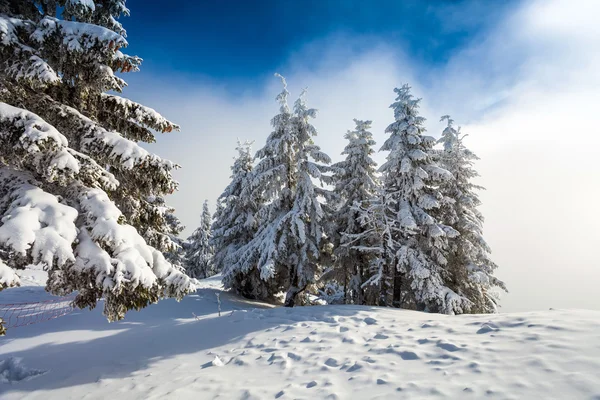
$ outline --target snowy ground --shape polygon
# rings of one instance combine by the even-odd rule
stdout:
[[[108,324],[98,309],[93,311],[82,310],[55,320],[9,330],[7,337],[0,339],[0,399],[96,399],[107,398],[130,399],[290,399],[295,398],[384,399],[494,398],[501,399],[600,399],[600,312],[560,310],[528,313],[453,317],[387,309],[343,306],[326,306],[286,309],[251,303],[221,292],[217,279],[204,281],[205,287],[179,303],[167,299],[140,312],[130,312],[124,322]],[[0,304],[46,297],[41,287],[24,287],[0,292]],[[216,293],[220,293],[223,313],[218,317]]]

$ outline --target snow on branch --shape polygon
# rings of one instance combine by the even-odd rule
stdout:
[[[59,20],[55,18],[48,17],[44,17],[40,22],[31,37],[38,42],[42,43],[50,37],[58,32],[62,37],[62,43],[69,51],[80,52],[85,52],[97,45],[105,47],[117,49],[128,45],[127,41],[122,35],[118,34],[111,30],[97,25],[73,21]]]
[[[153,109],[142,105],[125,98],[113,95],[102,93],[101,100],[106,112],[117,114],[121,118],[129,119],[139,124],[149,128],[154,129],[160,132],[170,132],[174,130],[178,131],[180,127],[165,118]]]
[[[33,179],[24,173],[5,168],[0,169],[0,184],[2,188],[0,202],[0,211],[5,211],[1,214],[0,225],[0,247],[7,249],[12,253],[21,257],[30,256],[33,263],[44,263],[49,266],[56,265],[60,267],[75,260],[72,249],[72,245],[77,235],[77,229],[74,223],[78,215],[77,210],[60,202],[58,197],[43,190],[32,184]]]
[[[0,52],[6,53],[7,57],[3,57],[5,60],[3,67],[6,74],[13,79],[21,81],[28,81],[40,85],[54,84],[60,82],[60,78],[53,68],[44,60],[34,53],[34,49],[28,46],[21,41],[18,35],[18,29],[32,28],[31,22],[25,21],[15,18],[9,18],[5,16],[0,16]]]
[[[79,203],[86,222],[78,237],[79,243],[76,248],[75,271],[81,274],[90,274],[102,289],[106,299],[105,314],[110,320],[121,319],[125,312],[119,304],[124,294],[135,297],[143,296],[143,292],[134,290],[139,287],[156,294],[156,299],[165,296],[180,299],[186,294],[195,289],[194,281],[167,262],[162,253],[148,245],[133,226],[119,223],[122,213],[101,189],[88,189],[80,187]],[[152,295],[149,299],[142,297],[137,300],[145,305],[153,299]]]
[[[68,151],[68,143],[66,138],[51,125],[35,114],[26,110],[14,107],[0,101],[0,140],[2,147],[0,154],[6,157],[15,156],[14,152],[22,153],[25,159],[36,166],[38,172],[54,180],[58,171],[64,171],[69,175],[77,174],[80,169],[79,161]]]
[[[115,159],[119,161],[119,165],[124,168],[130,170],[137,166],[148,165],[158,168],[166,173],[177,167],[173,162],[163,159],[156,155],[150,153],[136,143],[123,137],[117,132],[108,131],[75,109],[71,107],[54,103],[51,99],[47,98],[57,110],[56,117],[60,117],[63,121],[57,121],[54,125],[65,124],[65,128],[75,125],[77,126],[76,132],[83,132],[80,138],[81,144],[81,151],[93,155],[100,155],[104,154],[107,162],[114,163]]]
[[[18,276],[14,270],[4,263],[2,259],[0,259],[0,291],[3,289],[20,285],[20,280]]]

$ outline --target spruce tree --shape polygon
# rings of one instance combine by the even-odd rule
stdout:
[[[384,143],[381,150],[390,152],[381,168],[384,190],[387,199],[391,202],[389,211],[395,226],[395,240],[399,245],[389,270],[394,274],[392,303],[396,307],[413,307],[417,309],[450,314],[463,312],[469,305],[468,299],[456,293],[445,284],[448,248],[448,239],[458,235],[457,231],[439,221],[439,211],[443,197],[438,188],[441,183],[452,178],[450,173],[436,164],[433,155],[433,147],[435,140],[429,136],[425,136],[424,119],[418,112],[420,100],[412,97],[409,85],[404,85],[399,89],[394,89],[398,96],[396,102],[391,105],[394,111],[395,121],[387,127],[386,132],[391,135]]]
[[[179,128],[152,109],[109,92],[121,92],[127,83],[114,73],[138,71],[142,59],[121,52],[127,45],[124,29],[117,19],[129,13],[124,0],[21,0],[0,3],[0,289],[19,284],[14,271],[32,263],[43,263],[48,272],[47,290],[58,296],[77,291],[75,306],[93,308],[101,297],[105,299],[104,313],[110,321],[122,318],[128,309],[139,309],[165,296],[181,297],[193,289],[192,281],[166,261],[162,253],[168,250],[170,241],[162,239],[171,232],[166,215],[153,200],[178,189],[170,173],[177,165],[148,152],[136,142],[154,142],[153,131],[170,132]]]
[[[360,293],[363,297],[363,304],[370,305],[391,306],[393,275],[393,267],[395,263],[396,251],[400,246],[397,240],[397,229],[392,211],[395,204],[382,188],[378,188],[376,194],[366,202],[361,203],[355,202],[349,211],[354,214],[360,227],[357,233],[346,233],[342,245],[352,251],[358,252],[361,256],[361,261],[366,262],[361,264],[363,276],[361,278]]]
[[[478,207],[481,203],[476,192],[485,188],[472,183],[473,179],[479,176],[473,165],[478,158],[472,151],[465,147],[463,140],[466,135],[461,135],[460,128],[456,129],[451,118],[447,115],[442,117],[440,121],[447,121],[447,125],[438,141],[444,148],[439,153],[439,158],[442,166],[452,174],[454,179],[443,182],[440,188],[443,195],[450,200],[443,205],[443,222],[457,230],[461,234],[449,240],[450,248],[447,268],[450,274],[447,285],[459,294],[469,299],[471,304],[469,308],[465,310],[474,313],[490,313],[497,311],[497,298],[493,289],[498,288],[506,291],[504,283],[492,275],[497,267],[490,257],[491,250],[483,237],[483,225],[484,219]]]
[[[190,277],[198,279],[203,279],[211,276],[215,274],[213,263],[214,250],[211,241],[212,236],[211,231],[211,226],[212,218],[208,206],[208,200],[203,203],[203,210],[200,225],[187,240],[186,247],[186,255],[185,259],[186,267],[186,272]]]
[[[238,141],[237,149],[238,155],[231,168],[231,181],[218,199],[217,208],[212,229],[212,243],[215,250],[214,261],[215,270],[222,273],[224,288],[233,290],[244,297],[255,299],[262,299],[270,297],[270,291],[266,286],[266,282],[262,280],[256,268],[249,268],[245,270],[236,269],[236,252],[251,241],[257,229],[257,214],[260,204],[258,200],[252,198],[249,188],[252,178],[253,163],[254,159],[251,149],[252,142],[246,142],[242,143]]]
[[[175,267],[180,271],[184,271],[184,252],[183,246],[184,242],[179,236],[185,228],[179,219],[175,214],[175,210],[172,206],[167,205],[163,197],[151,197],[147,200],[157,207],[157,212],[160,213],[166,224],[164,232],[157,235],[159,242],[156,247],[161,249],[166,259]]]
[[[273,130],[263,148],[256,153],[260,160],[254,170],[248,196],[263,204],[257,215],[258,229],[252,240],[235,254],[238,261],[232,268],[237,271],[248,271],[255,269],[260,272],[260,277],[269,283],[269,298],[281,291],[286,291],[285,306],[294,306],[298,295],[317,279],[321,271],[320,258],[323,245],[323,210],[317,197],[324,192],[313,183],[313,179],[327,180],[323,175],[330,160],[312,141],[317,132],[309,120],[316,116],[316,110],[307,108],[304,99],[304,90],[295,103],[293,113],[289,108],[287,100],[289,94],[285,80],[281,77],[285,89],[276,97],[280,104],[280,113],[272,119]]]
[[[361,121],[354,119],[356,126],[355,131],[348,131],[344,137],[349,141],[341,155],[346,155],[345,160],[332,165],[334,188],[333,192],[337,198],[337,204],[333,206],[332,225],[329,236],[333,244],[335,260],[334,268],[336,280],[343,285],[345,303],[365,304],[363,284],[368,277],[372,257],[358,250],[371,244],[371,240],[365,240],[360,235],[366,228],[359,223],[359,208],[369,209],[370,204],[377,192],[379,183],[376,168],[376,163],[371,157],[374,152],[373,147],[375,143],[369,131],[372,121]]]

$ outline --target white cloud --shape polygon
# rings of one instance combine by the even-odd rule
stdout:
[[[482,195],[484,214],[487,218],[485,233],[500,267],[498,275],[506,281],[511,292],[503,301],[505,311],[559,307],[600,308],[596,287],[600,280],[600,262],[593,256],[600,241],[600,214],[593,208],[600,194],[600,167],[594,159],[599,140],[600,113],[596,108],[600,99],[600,31],[595,17],[600,14],[600,3],[596,1],[539,0],[524,3],[487,32],[456,53],[446,65],[434,67],[420,65],[401,52],[371,38],[336,37],[316,42],[294,54],[279,71],[288,78],[293,96],[304,86],[309,86],[308,103],[321,111],[315,123],[319,131],[318,144],[336,160],[344,146],[343,133],[353,127],[352,118],[372,119],[374,136],[380,145],[385,137],[383,131],[393,116],[388,106],[394,100],[393,87],[409,81],[418,97],[423,97],[423,115],[427,117],[430,134],[437,136],[440,130],[439,116],[450,113],[469,135],[468,143],[482,158],[478,165],[486,191]],[[265,83],[260,91],[239,93],[211,85],[179,82],[165,89],[165,77],[155,79],[145,76],[147,83],[129,92],[182,125],[182,132],[160,138],[153,151],[182,164],[184,168],[176,174],[182,189],[170,199],[190,232],[198,224],[202,202],[206,197],[213,203],[226,184],[237,138],[255,140],[259,149],[270,132],[269,120],[277,111],[275,96],[280,89],[277,79],[265,77]]]

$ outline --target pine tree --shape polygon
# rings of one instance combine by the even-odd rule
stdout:
[[[385,162],[380,169],[382,173],[385,193],[391,203],[391,210],[395,226],[396,241],[399,245],[390,269],[394,273],[393,286],[393,305],[397,307],[414,307],[419,310],[444,313],[461,313],[469,307],[469,302],[464,296],[460,296],[445,285],[448,247],[448,239],[457,236],[459,232],[439,222],[439,211],[443,197],[437,187],[440,183],[452,178],[450,173],[437,165],[432,156],[435,139],[424,135],[424,118],[418,114],[420,99],[414,99],[407,84],[396,90],[397,96],[396,102],[391,105],[394,110],[395,121],[387,127],[386,132],[390,134],[380,150],[389,152]],[[408,289],[410,297],[405,296]]]
[[[60,295],[78,291],[74,305],[93,308],[101,297],[105,299],[104,313],[110,321],[122,318],[127,310],[141,308],[165,296],[180,298],[193,289],[192,281],[164,259],[162,245],[170,230],[165,213],[151,200],[177,190],[177,184],[170,176],[175,164],[150,153],[138,145],[137,141],[154,142],[153,131],[170,132],[179,128],[152,109],[107,92],[121,92],[127,83],[114,73],[138,71],[142,59],[120,52],[127,45],[125,31],[117,19],[129,13],[124,0],[21,0],[0,1],[0,289],[19,284],[14,271],[31,263],[43,263],[48,271],[47,291]]]
[[[483,237],[482,230],[484,219],[481,213],[477,208],[481,203],[476,192],[485,188],[472,183],[473,179],[479,176],[472,164],[479,158],[465,146],[463,140],[466,135],[461,135],[460,128],[454,128],[453,121],[448,115],[442,117],[441,121],[447,121],[447,125],[438,141],[445,147],[439,154],[440,164],[453,175],[454,179],[443,182],[440,188],[443,195],[450,200],[443,207],[443,222],[457,230],[461,235],[450,239],[450,253],[448,265],[448,270],[450,274],[447,285],[459,294],[469,299],[472,304],[467,311],[474,313],[488,313],[497,311],[497,299],[492,289],[496,288],[506,290],[504,283],[492,275],[497,267],[490,257],[491,250]]]
[[[397,240],[397,229],[392,211],[395,204],[382,188],[378,188],[376,194],[366,202],[360,204],[355,201],[350,210],[355,216],[360,228],[358,233],[345,233],[343,246],[362,255],[361,261],[366,261],[367,265],[361,263],[363,276],[361,282],[360,293],[363,297],[363,304],[370,305],[391,306],[393,269],[397,250],[400,246]]]
[[[186,272],[190,277],[198,279],[203,279],[215,274],[213,263],[214,250],[211,241],[212,236],[211,231],[211,223],[212,217],[209,211],[208,204],[206,200],[203,205],[203,209],[200,225],[187,240],[185,261],[186,265]]]
[[[254,158],[251,151],[252,142],[238,143],[237,150],[239,154],[230,170],[232,170],[231,181],[219,198],[212,230],[213,234],[212,243],[215,249],[214,264],[216,271],[222,272],[224,286],[246,297],[255,299],[268,298],[270,293],[265,281],[260,279],[260,275],[255,267],[241,271],[234,268],[236,263],[236,252],[251,241],[257,229],[257,221],[256,217],[260,203],[250,197],[248,189],[252,179],[253,162]]]
[[[179,219],[175,214],[175,209],[167,205],[163,197],[150,196],[147,201],[155,206],[157,211],[165,222],[164,233],[155,232],[158,242],[155,247],[161,249],[166,259],[175,267],[180,271],[184,271],[183,248],[184,241],[178,236],[185,228]],[[148,235],[143,234],[144,238]]]
[[[369,209],[370,203],[376,195],[378,188],[378,180],[375,161],[371,157],[374,152],[373,147],[375,143],[369,131],[372,121],[361,121],[354,119],[356,126],[355,131],[348,131],[344,137],[349,141],[342,154],[346,156],[345,160],[332,165],[334,188],[333,192],[337,197],[338,203],[334,207],[330,237],[334,248],[335,264],[334,268],[336,280],[344,286],[344,298],[346,303],[365,304],[363,284],[367,280],[372,258],[357,249],[370,245],[371,241],[358,237],[366,228],[359,223],[359,210],[352,208],[355,204],[358,208]]]
[[[285,80],[281,77],[285,89],[276,97],[280,104],[280,113],[273,118],[272,123],[274,129],[263,148],[256,153],[260,160],[254,170],[248,196],[263,205],[257,215],[258,229],[252,240],[236,253],[237,263],[232,267],[236,271],[249,271],[256,268],[260,273],[260,278],[268,282],[269,296],[273,296],[280,291],[286,291],[285,306],[293,306],[298,295],[317,279],[321,271],[320,258],[323,245],[323,212],[318,197],[323,191],[313,183],[312,179],[327,180],[323,175],[330,160],[312,141],[317,132],[309,121],[316,116],[316,110],[307,108],[304,99],[304,91],[295,103],[293,113],[289,108],[287,100],[289,94]]]

